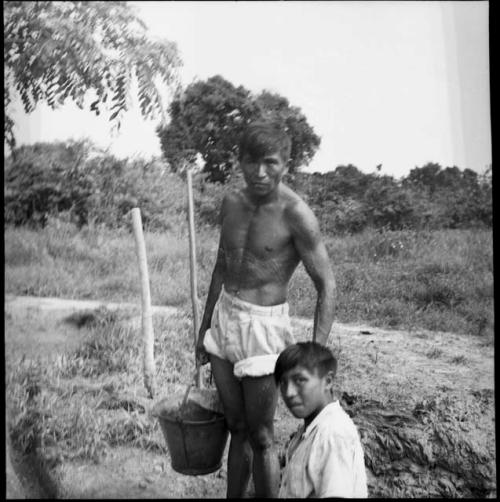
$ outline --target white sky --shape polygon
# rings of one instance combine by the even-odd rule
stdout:
[[[279,2],[158,2],[132,2],[152,34],[176,41],[183,61],[182,78],[184,84],[219,74],[234,84],[258,92],[265,88],[287,97],[292,105],[300,107],[322,140],[320,149],[306,171],[328,171],[341,164],[352,163],[365,172],[372,172],[377,164],[383,164],[382,172],[397,177],[406,175],[410,169],[430,161],[438,162],[444,167],[454,165],[482,172],[491,161],[489,85],[488,2],[309,1]],[[18,143],[61,140],[86,136],[119,156],[160,154],[159,141],[154,131],[156,123],[143,121],[137,107],[128,113],[119,136],[112,139],[105,114],[99,117],[70,105],[54,112],[42,104],[27,117],[18,105],[15,115]]]

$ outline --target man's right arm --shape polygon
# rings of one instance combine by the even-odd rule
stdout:
[[[223,248],[222,229],[221,232],[215,266],[213,270],[210,284],[205,305],[203,317],[199,329],[197,345],[197,354],[200,355],[202,364],[208,362],[208,358],[201,355],[204,353],[203,343],[206,331],[210,328],[213,312],[223,285],[226,265],[224,247]],[[227,202],[225,197],[222,204],[221,213],[220,211],[219,220],[221,228]]]
[[[204,336],[206,330],[210,328],[213,311],[223,285],[224,279],[225,265],[224,250],[222,244],[222,237],[220,240],[216,261],[211,280],[207,296],[204,313],[200,327],[200,336]]]

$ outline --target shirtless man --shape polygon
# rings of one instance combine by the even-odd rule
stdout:
[[[219,247],[196,347],[197,358],[200,364],[210,363],[231,435],[227,472],[227,498],[243,497],[252,470],[256,497],[277,497],[280,472],[274,442],[273,423],[278,394],[273,375],[275,363],[280,352],[294,341],[288,314],[287,291],[289,282],[298,264],[302,261],[315,286],[317,296],[312,339],[322,344],[327,343],[334,316],[335,281],[316,217],[304,201],[281,181],[290,155],[291,141],[282,128],[271,122],[249,124],[240,144],[239,161],[246,185],[243,190],[225,195],[220,214],[221,230]]]

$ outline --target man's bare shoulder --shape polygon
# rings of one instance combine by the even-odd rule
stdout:
[[[223,215],[237,207],[241,207],[245,203],[246,199],[245,194],[242,189],[237,189],[239,190],[234,190],[226,192],[223,197],[221,207],[221,212]]]
[[[282,200],[284,204],[284,209],[285,217],[294,221],[302,221],[317,220],[310,206],[295,192],[289,187],[283,184],[282,189]]]
[[[240,204],[246,200],[247,198],[244,189],[235,189],[225,192],[223,199],[223,203],[234,204]]]
[[[284,212],[284,218],[294,238],[301,242],[306,243],[312,247],[322,239],[319,223],[314,213],[310,207],[301,197],[287,186],[287,191],[282,192],[286,201]]]

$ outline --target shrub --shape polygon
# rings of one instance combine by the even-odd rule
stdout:
[[[88,224],[104,225],[109,228],[128,227],[128,213],[132,207],[140,207],[144,228],[153,231],[175,230],[181,227],[186,228],[187,191],[185,173],[176,167],[174,171],[164,160],[119,159],[95,148],[88,140],[38,144],[17,148],[15,160],[7,157],[4,178],[4,221],[18,225],[46,226],[49,216],[57,217],[63,213],[64,220],[75,224],[79,227]],[[422,229],[492,227],[492,201],[491,178],[486,175],[479,177],[469,169],[447,168],[441,172],[439,164],[413,170],[406,179],[396,180],[391,176],[362,172],[350,164],[323,174],[301,172],[286,175],[283,180],[312,207],[324,233],[345,235],[362,231],[367,228],[399,230],[404,229]],[[211,183],[208,173],[198,173],[193,176],[195,223],[200,226],[217,224],[223,192],[242,186],[242,177],[238,167],[233,167],[227,183]]]
[[[24,146],[16,149],[16,160],[8,162],[4,174],[4,213],[5,221],[17,225],[29,224],[35,226],[45,226],[48,216],[69,210],[73,219],[80,226],[87,222],[88,207],[87,200],[93,189],[92,181],[83,172],[84,162],[90,151],[90,143],[84,140],[75,142],[71,141],[64,143],[60,142],[51,144],[37,143],[32,146]]]
[[[103,155],[90,160],[86,167],[87,175],[94,180],[95,190],[89,198],[89,220],[96,224],[103,224],[110,228],[115,228],[127,226],[129,222],[127,214],[134,207],[139,207],[141,211],[141,217],[144,228],[153,231],[160,231],[178,227],[185,217],[186,197],[186,192],[184,184],[178,175],[170,172],[167,164],[157,159],[149,162],[140,159],[126,160],[121,160],[109,155]]]
[[[318,210],[317,206],[314,208],[319,215],[320,224],[323,232],[327,234],[336,234],[355,233],[365,229],[368,223],[364,205],[360,202],[352,198],[340,198],[337,202],[329,201],[325,201],[323,205]]]

